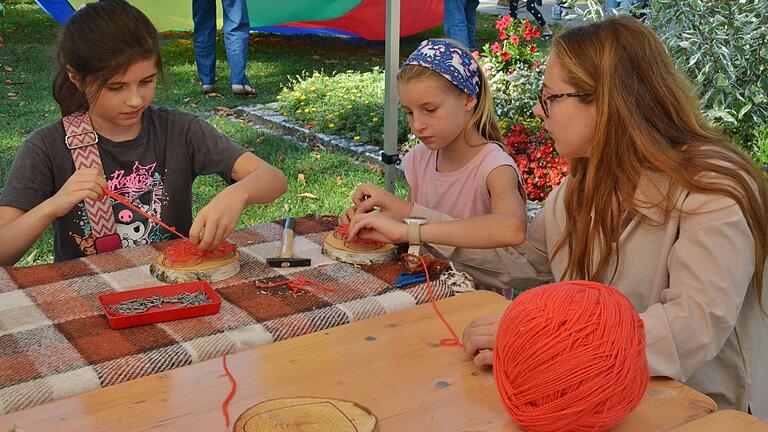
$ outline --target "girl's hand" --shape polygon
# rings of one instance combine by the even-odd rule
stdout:
[[[370,212],[356,215],[351,220],[348,231],[350,240],[353,240],[359,236],[359,237],[384,243],[403,243],[407,242],[407,224],[399,222],[379,212]]]
[[[482,316],[473,320],[465,329],[463,335],[463,343],[465,351],[469,354],[474,356],[474,362],[477,367],[493,364],[493,350],[501,315]]]
[[[65,215],[76,205],[85,199],[99,200],[103,198],[104,194],[103,188],[107,188],[107,184],[104,175],[101,170],[94,168],[76,170],[56,194],[47,200],[47,205],[51,213],[56,217],[61,217]]]
[[[403,200],[391,193],[383,190],[369,183],[358,186],[353,196],[353,206],[339,217],[339,224],[349,223],[354,215],[358,215],[371,212],[376,209],[384,215],[396,220],[400,220],[409,215],[413,207],[413,203]]]
[[[228,187],[215,196],[197,215],[190,229],[190,241],[203,250],[210,250],[220,245],[234,230],[238,223],[243,209],[247,201],[248,194],[240,189],[237,183]]]

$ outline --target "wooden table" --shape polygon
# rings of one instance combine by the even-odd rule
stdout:
[[[229,356],[228,365],[238,382],[237,393],[229,407],[232,421],[250,406],[267,399],[305,396],[328,397],[354,401],[370,409],[380,420],[381,431],[518,431],[500,404],[491,370],[475,368],[470,358],[459,347],[441,347],[438,342],[448,334],[429,304],[255,348]],[[222,431],[225,427],[220,405],[231,388],[219,358],[134,380],[0,417],[0,429],[16,423],[24,431],[54,430],[59,431]],[[616,431],[654,431],[667,430],[713,412],[717,408],[711,399],[677,382],[666,379],[653,379],[641,406],[626,418]],[[459,333],[476,316],[502,312],[508,303],[500,295],[481,290],[438,301],[439,308]]]
[[[730,432],[768,432],[768,424],[756,417],[740,411],[730,410],[723,410],[704,416],[671,430],[670,432],[721,432],[725,431]]]

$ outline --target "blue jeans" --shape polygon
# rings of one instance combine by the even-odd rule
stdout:
[[[476,10],[479,5],[479,0],[444,0],[444,30],[446,37],[455,40],[471,51],[475,50],[476,28]]]
[[[250,24],[245,0],[222,0],[223,12],[223,27],[224,43],[230,70],[230,81],[232,85],[242,85],[249,84],[245,72],[248,50]],[[193,0],[192,5],[194,28],[193,38],[197,70],[202,85],[211,85],[215,83],[216,52],[216,0]]]
[[[631,6],[642,2],[642,0],[605,0],[604,4],[604,8],[607,13],[612,14],[614,9],[618,11],[618,13],[623,14],[629,14],[631,11]]]

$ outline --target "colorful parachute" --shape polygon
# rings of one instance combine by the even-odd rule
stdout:
[[[247,0],[252,30],[294,34],[319,33],[355,36],[370,40],[381,40],[385,39],[386,13],[386,0],[291,0],[279,2],[268,2],[261,0]],[[160,31],[192,29],[191,8],[192,0],[128,0],[147,14]],[[443,0],[400,0],[401,17],[400,22],[400,36],[408,36],[432,27],[442,22]],[[86,2],[82,0],[36,0],[39,5],[59,23],[64,23],[77,7]]]

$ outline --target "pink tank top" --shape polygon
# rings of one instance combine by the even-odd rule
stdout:
[[[496,143],[488,142],[472,160],[463,167],[455,171],[443,173],[437,171],[437,151],[432,151],[420,143],[403,157],[403,168],[409,186],[412,201],[429,208],[459,219],[484,215],[492,213],[490,192],[487,187],[486,178],[493,169],[503,165],[509,165],[516,171],[519,181],[519,185],[510,185],[518,188],[525,199],[520,172],[514,160]]]

